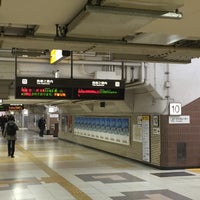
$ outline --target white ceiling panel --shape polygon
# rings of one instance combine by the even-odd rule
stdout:
[[[183,18],[180,20],[160,19],[154,21],[145,26],[144,26],[138,31],[146,33],[151,33],[155,35],[157,34],[164,33],[169,35],[170,34],[174,34],[189,38],[196,39],[200,40],[200,30],[199,26],[200,10],[200,1],[198,0],[185,0],[184,2],[184,6],[179,8],[181,9],[180,10],[183,14]]]
[[[0,11],[0,23],[19,24],[26,24],[43,25],[47,25],[64,24],[68,22],[83,8],[87,1],[88,0],[58,0],[54,1],[44,0],[36,0],[32,1],[24,0],[5,0],[1,2]]]
[[[96,13],[92,12],[94,13],[87,13],[87,14],[84,19],[82,19],[78,25],[71,30],[68,34],[68,36],[82,37],[91,38],[95,38],[114,39],[120,39],[127,35],[132,34],[140,28],[149,23],[154,19],[152,18],[148,17],[143,17],[124,15],[120,15],[104,13]]]
[[[121,39],[128,35],[133,35],[141,28],[162,16],[163,11],[172,11],[178,8],[184,4],[182,0],[176,2],[170,1],[144,0],[136,1],[132,0],[128,0],[124,1],[120,0],[106,0],[101,2],[103,6],[99,6],[89,5],[82,11],[81,18],[77,16],[78,20],[75,19],[76,23],[69,24],[67,36],[90,38],[100,38]]]

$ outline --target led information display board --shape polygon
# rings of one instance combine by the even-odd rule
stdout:
[[[7,104],[5,105],[6,104],[1,104],[0,107],[0,111],[8,111],[9,109],[8,110],[8,105]]]
[[[84,99],[109,100],[117,100],[124,99],[124,83],[123,81],[115,80],[92,80],[78,79],[80,80],[75,80],[75,82],[73,88],[73,99]]]
[[[17,99],[71,99],[105,100],[124,100],[124,85],[125,87],[124,81],[116,80],[104,80],[82,79],[77,79],[55,78],[45,78],[23,77],[16,77],[16,92],[15,94]]]
[[[17,77],[16,80],[16,91],[15,95],[18,100],[18,98],[23,99],[71,99],[72,93],[70,79],[61,79],[51,78],[47,78],[21,77]]]
[[[13,111],[19,111],[24,109],[24,105],[20,104],[1,104],[0,107],[0,111],[10,111],[8,110]]]

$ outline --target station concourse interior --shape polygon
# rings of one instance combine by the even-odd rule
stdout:
[[[4,137],[0,136],[1,159],[0,164],[0,195],[5,200],[90,200],[142,200],[146,199],[163,200],[199,200],[198,186],[200,182],[200,81],[199,77],[200,71],[200,29],[198,24],[200,2],[196,0],[80,0],[37,1],[29,2],[22,0],[14,2],[10,0],[0,0],[0,112],[1,116],[13,114],[19,128],[17,132],[16,153],[14,158],[7,157],[7,142]],[[44,136],[39,136],[38,121],[43,116],[46,121]]]

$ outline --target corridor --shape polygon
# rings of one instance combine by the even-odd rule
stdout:
[[[200,193],[199,189],[200,181],[200,170],[197,169],[161,170],[154,168],[126,159],[93,149],[60,140],[52,135],[46,135],[41,139],[37,133],[21,129],[18,133],[18,138],[16,145],[15,158],[7,157],[7,148],[5,139],[0,136],[0,199],[5,200],[92,200],[170,200],[199,200]]]

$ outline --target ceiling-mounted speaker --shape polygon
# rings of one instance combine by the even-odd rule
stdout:
[[[105,102],[100,102],[100,107],[105,107]]]

